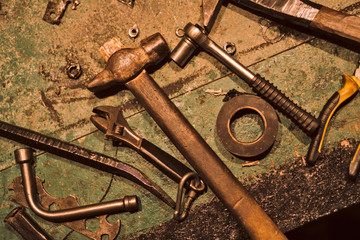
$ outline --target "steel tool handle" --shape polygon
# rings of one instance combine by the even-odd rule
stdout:
[[[275,107],[281,111],[303,129],[310,135],[314,133],[319,126],[319,123],[317,119],[309,113],[300,107],[291,100],[271,83],[257,74],[252,80],[250,84],[254,91],[262,97],[269,102]]]
[[[360,43],[360,18],[356,16],[346,14],[326,7],[322,7],[312,22],[311,21],[310,27],[322,30],[331,34]]]
[[[88,218],[103,215],[126,212],[137,212],[140,207],[140,202],[136,196],[126,196],[122,199],[82,206],[50,211],[42,206],[39,200],[35,177],[33,169],[34,160],[33,157],[33,149],[29,148],[16,149],[14,153],[16,161],[20,166],[25,198],[30,209],[39,216],[46,220],[53,222],[65,222]]]
[[[197,132],[162,90],[148,74],[144,71],[132,80],[126,83],[127,88],[133,93],[138,101],[146,110],[193,167],[218,198],[222,201],[228,210],[244,225],[250,236],[254,239],[287,239],[274,223],[242,185],[205,141]]]
[[[306,159],[306,162],[310,165],[314,165],[320,155],[323,142],[328,125],[335,111],[339,108],[341,104],[351,97],[357,92],[360,87],[360,80],[355,77],[351,77],[345,74],[344,73],[343,78],[345,82],[343,87],[338,91],[334,93],[324,106],[320,113],[319,118],[320,125],[317,131],[315,136],[314,136],[310,145]]]
[[[150,162],[165,174],[173,180],[179,184],[181,180],[187,173],[194,172],[182,163],[155,145],[143,138],[139,152],[142,156]]]
[[[351,162],[350,161],[349,170],[349,175],[350,179],[354,180],[354,182],[359,174],[360,168],[360,153],[359,155],[360,147],[360,143],[355,153]]]

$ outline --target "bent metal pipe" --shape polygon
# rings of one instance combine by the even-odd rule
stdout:
[[[135,212],[139,210],[139,202],[136,196],[125,196],[124,199],[116,200],[104,203],[93,204],[86,206],[72,208],[64,210],[50,211],[43,208],[37,199],[37,191],[34,173],[33,174],[32,166],[34,162],[33,149],[29,148],[15,149],[15,156],[16,162],[20,165],[25,196],[29,206],[35,213],[46,220],[54,222],[59,222],[72,221],[80,219],[89,218],[106,214],[112,214],[124,212]]]

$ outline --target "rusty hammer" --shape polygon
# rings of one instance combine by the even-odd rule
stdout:
[[[146,110],[174,144],[192,166],[195,169],[216,195],[239,221],[245,226],[250,236],[254,239],[287,239],[274,223],[221,160],[171,101],[161,88],[157,84],[147,73],[145,69],[151,65],[157,64],[169,54],[169,49],[166,42],[160,34],[156,33],[140,42],[140,46],[132,49],[122,49],[113,54],[109,59],[104,70],[97,75],[88,85],[89,90],[96,91],[117,84],[124,84],[135,96],[139,102]]]

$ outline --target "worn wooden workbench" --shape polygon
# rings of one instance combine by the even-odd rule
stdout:
[[[105,98],[98,98],[86,89],[86,84],[106,65],[98,50],[103,43],[114,37],[119,37],[125,46],[136,47],[141,39],[156,32],[161,32],[172,50],[179,41],[174,31],[189,22],[201,23],[201,0],[154,1],[136,0],[133,10],[116,0],[106,1],[84,0],[74,12],[69,6],[59,27],[41,20],[48,1],[23,1],[19,2],[3,0],[1,6],[7,15],[0,15],[0,72],[1,86],[0,120],[24,127],[109,155],[138,168],[150,177],[175,199],[177,186],[133,151],[122,147],[114,148],[110,142],[104,141],[103,136],[89,121],[93,107],[101,105],[123,106],[130,125],[141,136],[146,138],[187,164],[185,160],[150,117],[133,99],[132,93],[125,90]],[[223,97],[204,93],[208,89],[221,89],[225,92],[234,89],[247,92],[251,91],[245,82],[233,75],[222,65],[205,53],[199,53],[183,70],[170,61],[152,75],[182,112],[238,178],[247,185],[250,192],[258,192],[257,199],[266,210],[276,200],[277,212],[271,215],[285,232],[307,222],[360,201],[360,194],[356,191],[358,184],[346,180],[346,170],[349,159],[354,152],[360,129],[358,104],[360,100],[357,96],[341,110],[333,120],[325,144],[325,152],[336,154],[337,145],[348,158],[338,157],[343,170],[335,169],[342,184],[337,185],[331,184],[330,176],[324,175],[328,159],[323,158],[317,167],[309,168],[305,166],[303,158],[306,154],[310,139],[288,119],[279,113],[280,124],[277,139],[270,153],[255,166],[243,168],[245,161],[229,154],[216,138],[215,125],[217,115],[223,104]],[[317,116],[327,99],[342,86],[341,73],[353,74],[360,53],[288,28],[280,29],[286,35],[277,43],[268,43],[263,39],[260,17],[229,3],[222,7],[210,37],[221,45],[233,41],[238,49],[234,57],[253,71],[262,75],[271,81],[296,102]],[[172,210],[154,196],[128,180],[45,153],[37,157],[36,174],[45,180],[45,188],[52,196],[61,197],[75,195],[81,205],[120,198],[126,195],[136,194],[141,198],[142,212],[113,215],[108,218],[111,223],[120,218],[122,223],[119,239],[135,237],[171,219],[173,214]],[[14,161],[13,151],[23,145],[0,137],[0,163],[1,193],[0,220],[4,218],[17,204],[8,199],[14,193],[8,190],[9,183],[21,173]],[[86,239],[83,236],[63,226],[47,222],[38,217],[33,216],[55,239]],[[353,14],[360,13],[360,2],[353,0],[316,0],[314,1],[335,9],[344,9]],[[308,189],[316,187],[324,193],[322,202],[326,203],[334,198],[333,191],[340,200],[334,204],[324,204],[324,209],[310,216],[310,209],[319,209],[319,205],[311,205],[312,196],[307,194]],[[69,61],[79,62],[84,71],[77,81],[67,77],[65,67]],[[241,127],[240,123],[236,128],[246,136],[248,128],[256,128],[256,118],[249,117],[240,121],[246,128]],[[21,239],[18,235],[1,221],[0,230],[3,239]],[[213,194],[209,191],[196,201],[199,210],[213,199]],[[141,33],[134,41],[128,35],[128,29],[136,23]],[[280,180],[282,175],[284,182],[273,189],[267,180],[271,177]],[[206,236],[210,239],[236,238],[236,229],[228,236]],[[283,192],[289,202],[270,197]],[[87,223],[88,228],[94,230],[99,223],[90,219]],[[291,205],[285,216],[279,213],[281,206]],[[280,28],[274,27],[267,33],[276,36]],[[292,181],[305,181],[302,186],[291,185]],[[258,183],[267,186],[267,191],[260,189]],[[302,205],[304,212],[299,212],[296,206]],[[168,233],[167,237],[185,239]],[[212,233],[203,230],[203,235]]]

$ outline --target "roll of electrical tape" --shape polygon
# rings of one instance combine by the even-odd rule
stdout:
[[[259,96],[248,94],[242,94],[233,98],[223,105],[219,113],[216,124],[217,134],[221,142],[226,149],[233,154],[242,157],[252,157],[257,156],[267,151],[274,144],[278,130],[278,117],[273,107]],[[230,126],[234,119],[234,115],[251,110],[257,113],[262,119],[264,126],[262,134],[259,138],[252,142],[241,142],[236,139],[231,132]]]

